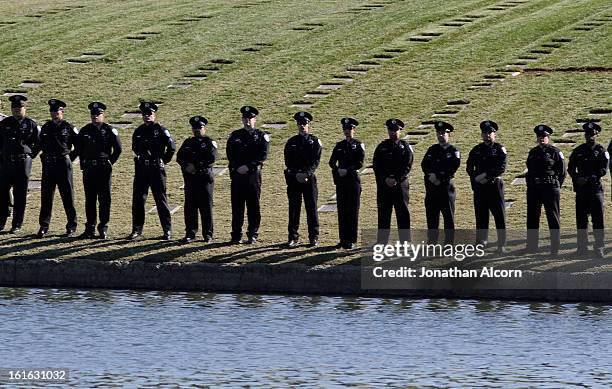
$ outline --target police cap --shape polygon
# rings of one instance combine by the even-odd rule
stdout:
[[[534,127],[534,133],[538,136],[547,136],[552,134],[553,133],[553,129],[548,126],[544,124],[537,125],[539,126]]]
[[[442,132],[449,133],[453,131],[454,129],[452,125],[446,122],[442,121],[437,121],[435,124],[435,128],[436,132]]]
[[[89,109],[91,114],[94,115],[98,115],[102,113],[107,109],[106,105],[100,102],[93,102],[88,105],[88,109]]]
[[[192,129],[197,129],[205,127],[207,125],[208,121],[205,117],[196,115],[196,116],[191,117],[189,120],[190,126],[191,124]]]
[[[399,119],[391,118],[393,119],[388,119],[385,123],[388,129],[394,131],[403,130],[404,128],[404,123]]]
[[[583,130],[588,134],[598,134],[602,130],[599,124],[598,124],[594,122],[587,122],[583,124]]]
[[[259,113],[259,112],[255,107],[249,106],[244,106],[240,109],[240,113],[241,111],[243,117],[250,118],[256,117]]]
[[[298,123],[308,123],[312,121],[313,120],[313,116],[310,113],[301,111],[294,114],[294,120]]]
[[[344,117],[346,118],[342,118],[340,122],[342,124],[343,128],[350,127],[355,127],[359,125],[359,123],[356,119],[349,117]]]
[[[480,126],[481,132],[485,133],[489,133],[498,131],[498,124],[492,121],[488,120],[480,122]]]
[[[155,103],[151,102],[141,102],[139,106],[139,110],[144,114],[148,114],[156,112],[158,110],[158,106]]]
[[[27,97],[17,94],[19,95],[13,95],[9,97],[9,101],[11,102],[11,107],[14,108],[18,108],[26,106]]]
[[[56,99],[50,99],[49,101],[48,99],[49,111],[52,112],[57,112],[61,109],[65,108],[66,107],[66,103],[60,100]]]

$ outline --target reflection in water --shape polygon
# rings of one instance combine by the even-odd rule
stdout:
[[[438,299],[374,298],[312,296],[273,296],[184,292],[176,293],[163,292],[0,288],[0,368],[62,367],[71,369],[69,386],[79,387],[220,386],[324,386],[371,385],[451,387],[529,387],[541,382],[553,387],[605,387],[611,384],[609,345],[612,341],[612,314],[608,305],[532,303]]]

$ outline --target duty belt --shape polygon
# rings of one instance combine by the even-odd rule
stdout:
[[[41,158],[44,162],[46,162],[51,163],[65,160],[67,157],[67,155],[45,155],[43,154]]]
[[[87,159],[89,160],[84,160],[82,161],[82,165],[89,166],[100,166],[111,165],[109,160],[107,159]]]
[[[29,155],[27,154],[13,154],[15,155],[11,155],[7,156],[7,159],[10,161],[14,162],[19,161],[23,161],[29,157]]]
[[[147,166],[156,166],[163,167],[165,166],[164,162],[159,159],[150,159],[138,158],[138,161],[144,165]]]
[[[547,176],[545,177],[535,177],[532,181],[536,184],[555,184],[557,183],[557,179],[556,176]]]

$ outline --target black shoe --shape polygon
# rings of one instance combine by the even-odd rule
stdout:
[[[37,234],[36,235],[37,238],[43,238],[47,235],[48,231],[48,227],[40,227],[40,228]]]
[[[89,230],[85,230],[85,231],[77,237],[80,239],[93,239],[96,237],[94,231]]]
[[[348,243],[345,243],[343,247],[344,249],[348,250],[352,250],[356,248],[356,244],[352,242]]]
[[[295,247],[299,245],[299,240],[297,239],[290,239],[287,244],[288,247]]]
[[[142,231],[139,230],[135,230],[131,232],[131,234],[126,238],[129,240],[135,240],[139,237],[142,236]]]
[[[186,236],[182,238],[180,242],[183,243],[189,243],[195,240],[195,236],[193,235],[186,235]]]
[[[318,246],[319,242],[318,244],[318,239],[316,238],[312,239],[310,239],[309,244],[308,246],[310,247],[314,247]]]
[[[585,248],[579,248],[581,249],[577,249],[575,253],[576,256],[584,256],[588,255],[588,250]]]
[[[341,242],[337,243],[334,247],[335,249],[339,249],[344,248],[345,245],[344,242]]]
[[[21,231],[21,227],[15,226],[17,227],[12,227],[10,231],[11,234],[16,234],[20,232]]]
[[[170,241],[172,237],[172,235],[171,231],[165,231],[161,239],[166,241]]]
[[[502,254],[500,255],[506,254],[508,253],[508,249],[504,246],[500,246],[502,247],[498,247],[496,251],[497,254]]]
[[[64,237],[69,237],[67,238],[74,237],[75,233],[75,230],[73,229],[67,229],[65,235],[64,233]]]
[[[249,237],[247,241],[243,243],[250,245],[256,244],[257,242],[257,238],[255,237]]]
[[[233,245],[237,245],[242,243],[242,240],[239,238],[231,238],[231,241],[230,239],[229,244]]]
[[[99,231],[99,233],[98,238],[102,240],[108,240],[109,238],[107,231]]]
[[[5,221],[1,223],[0,224],[0,231],[3,231],[6,225],[6,221]]]
[[[598,248],[594,250],[595,252],[595,257],[599,259],[603,259],[605,256],[605,249],[603,248]]]
[[[213,238],[210,236],[205,236],[204,239],[204,243],[211,243],[213,242]]]

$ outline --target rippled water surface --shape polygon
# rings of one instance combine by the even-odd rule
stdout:
[[[70,368],[69,385],[76,387],[179,387],[226,386],[344,386],[493,387],[608,387],[612,385],[612,305],[486,302],[464,300],[427,300],[285,296],[85,290],[29,289],[0,288],[0,368]]]

